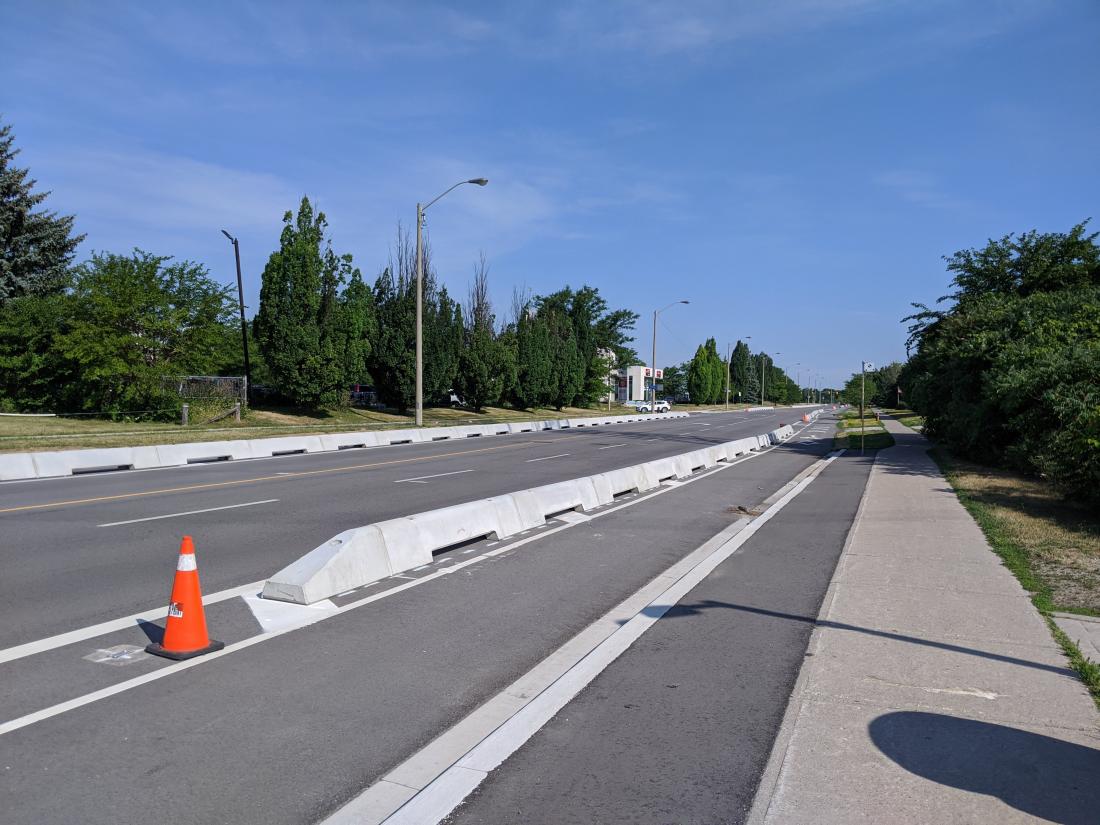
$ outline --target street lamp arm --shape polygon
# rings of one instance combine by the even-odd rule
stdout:
[[[488,180],[484,178],[478,178],[461,181],[453,185],[421,208],[422,212],[427,210],[429,207],[459,186],[466,184],[473,184],[481,186],[487,185]]]

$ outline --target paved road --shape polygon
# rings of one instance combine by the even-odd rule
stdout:
[[[449,821],[454,825],[491,825],[514,822],[596,825],[600,823],[744,823],[805,654],[813,625],[863,492],[873,458],[853,455],[836,462],[734,555],[697,586],[486,781]]]
[[[206,594],[261,580],[340,531],[366,523],[625,466],[769,430],[798,418],[792,410],[691,416],[683,419],[306,455],[135,472],[0,484],[0,649],[164,605],[182,534],[194,536]]]
[[[800,440],[655,496],[624,501],[597,519],[513,548],[508,542],[490,551],[488,542],[444,554],[427,570],[374,585],[379,599],[283,635],[271,635],[185,670],[153,658],[115,666],[85,660],[87,653],[122,639],[91,640],[0,666],[5,720],[112,686],[120,692],[93,695],[84,706],[47,714],[0,736],[0,794],[5,800],[4,822],[216,822],[313,823],[332,812],[525,672],[617,603],[772,494],[827,450],[830,439],[824,434],[810,444]],[[753,592],[708,591],[692,597],[779,605],[786,611],[808,610],[828,579],[830,548],[825,540],[792,553],[768,542],[742,553],[758,558],[750,582],[740,570],[728,576]],[[795,667],[805,640],[788,629],[798,622],[764,621],[757,626],[768,637],[755,647],[735,638],[723,674],[741,673],[740,686],[766,653],[779,660],[775,690],[760,690],[761,703],[726,703],[728,713],[745,715],[741,725],[770,724],[779,695],[789,684],[781,669]],[[230,644],[258,632],[256,621],[237,598],[210,611],[211,627]],[[839,531],[848,515],[842,510],[831,525],[828,501],[798,522],[794,535]],[[590,452],[623,436],[613,428],[576,439]],[[852,479],[838,486],[855,496],[861,465],[852,459]],[[709,433],[724,419],[712,415],[706,433],[678,438],[724,440]],[[692,609],[703,617],[742,616],[743,611]],[[666,622],[674,633],[686,632],[690,615]],[[562,451],[562,445],[538,444],[526,456]],[[705,700],[720,693],[714,686],[700,694]],[[709,657],[714,644],[695,649]],[[164,677],[142,683],[135,676]]]

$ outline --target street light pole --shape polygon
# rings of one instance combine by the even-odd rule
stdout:
[[[660,313],[678,304],[690,304],[688,300],[675,301],[660,309],[654,311],[653,316],[652,351],[651,357],[652,391],[651,401],[655,411],[656,399],[656,383],[657,379],[656,356],[656,348],[657,318]]]
[[[478,178],[458,182],[424,205],[417,203],[416,230],[416,339],[415,347],[416,371],[415,404],[415,424],[419,427],[423,425],[423,264],[422,233],[425,212],[429,207],[459,186],[464,184],[487,185],[488,179]]]
[[[238,292],[240,320],[243,350],[245,377],[245,400],[250,406],[252,394],[252,387],[247,329],[245,317],[245,307],[243,301],[243,288],[238,239],[223,229],[222,232],[230,241],[234,247]]]
[[[727,342],[727,369],[725,395],[725,411],[729,411],[730,382],[732,343]]]

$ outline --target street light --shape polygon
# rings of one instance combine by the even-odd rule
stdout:
[[[240,321],[242,338],[245,375],[245,387],[246,403],[250,404],[252,388],[248,342],[248,337],[245,316],[245,307],[243,301],[243,289],[238,239],[223,229],[222,232],[233,245],[235,257],[239,304]]]
[[[458,182],[424,205],[417,203],[416,231],[416,379],[415,426],[423,426],[423,347],[422,311],[423,289],[422,231],[424,220],[424,214],[429,207],[459,186],[466,184],[485,186],[489,181],[484,178],[476,178]]]
[[[657,378],[656,357],[656,348],[657,318],[660,313],[678,304],[690,304],[688,300],[675,301],[660,309],[654,311],[653,316],[652,361],[651,359],[652,382],[652,396],[651,400],[655,410],[656,400],[656,382]]]

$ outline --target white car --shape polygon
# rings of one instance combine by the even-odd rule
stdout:
[[[640,403],[637,407],[638,412],[643,413],[648,413],[655,412],[659,413],[671,411],[671,406],[667,400],[659,400],[654,403],[648,401]]]

